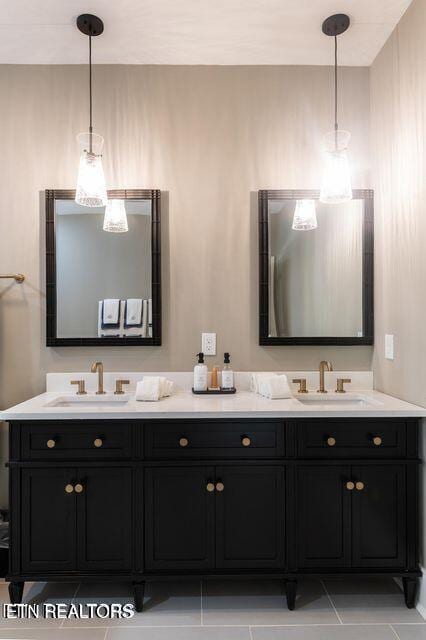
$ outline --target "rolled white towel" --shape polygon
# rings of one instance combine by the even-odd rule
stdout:
[[[158,401],[163,397],[170,396],[173,391],[173,382],[172,382],[161,376],[145,376],[141,381],[137,382],[135,397],[136,401]]]
[[[280,375],[264,376],[259,380],[259,388],[258,393],[261,395],[270,399],[283,399],[292,398],[293,395],[288,383],[287,376],[284,374]]]

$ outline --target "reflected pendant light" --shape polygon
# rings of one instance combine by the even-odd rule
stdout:
[[[302,200],[297,200],[293,219],[292,228],[294,230],[312,230],[317,228],[316,208],[314,199],[304,199]]]
[[[334,38],[335,52],[334,75],[334,103],[335,121],[334,130],[327,133],[324,138],[324,150],[325,154],[324,171],[320,194],[320,201],[324,203],[338,204],[352,199],[352,191],[350,169],[347,154],[347,150],[351,136],[350,132],[338,129],[338,71],[337,48],[337,37],[346,31],[350,25],[350,17],[344,14],[337,14],[326,19],[322,26],[322,31],[326,35]]]
[[[128,225],[125,207],[125,203],[123,199],[109,199],[106,206],[103,226],[103,230],[108,232],[121,233],[128,231]]]
[[[94,15],[82,14],[77,19],[77,27],[89,40],[89,131],[78,134],[77,139],[80,149],[80,157],[75,202],[86,207],[98,207],[107,205],[107,193],[102,161],[103,137],[93,133],[92,118],[92,38],[102,34],[104,27],[102,20]]]

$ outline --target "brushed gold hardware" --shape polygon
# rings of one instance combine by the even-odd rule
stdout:
[[[72,484],[67,484],[65,487],[65,492],[69,494],[73,492],[74,490],[74,488]]]
[[[307,387],[306,386],[307,384],[306,379],[302,378],[298,379],[293,379],[292,382],[299,385],[298,393],[308,393]]]
[[[79,494],[83,492],[83,485],[81,483],[77,483],[74,488],[75,492]]]
[[[360,482],[356,482],[355,486],[358,491],[362,491],[365,487],[364,483],[359,481]]]
[[[242,445],[245,447],[247,447],[251,445],[251,440],[248,436],[244,436],[241,441]]]
[[[189,442],[189,440],[185,437],[181,437],[179,441],[179,445],[182,447],[184,447],[188,446]]]
[[[97,395],[101,395],[105,394],[103,383],[103,378],[104,370],[103,363],[101,362],[94,362],[91,366],[91,372],[94,373],[98,373],[98,389],[96,392]]]
[[[337,381],[337,387],[335,391],[337,393],[346,393],[346,391],[344,388],[344,384],[349,383],[351,383],[351,379],[347,378],[338,378]]]
[[[333,367],[331,363],[328,361],[324,360],[320,362],[319,367],[319,388],[317,392],[320,393],[327,393],[327,390],[325,390],[324,374],[325,370],[329,371],[329,372],[333,371]]]
[[[123,385],[127,385],[130,384],[130,380],[118,379],[116,381],[116,389],[114,393],[116,395],[124,394],[125,393],[123,390]]]
[[[346,488],[351,491],[355,488],[355,486],[354,482],[350,481],[349,480],[346,484]]]
[[[224,490],[224,484],[221,482],[217,482],[216,485],[216,491],[219,492],[223,492]]]
[[[215,487],[214,483],[210,482],[208,482],[206,486],[206,490],[209,492],[213,492],[215,488]]]
[[[103,443],[103,440],[100,438],[96,438],[93,443],[96,448],[98,448],[102,447]]]
[[[78,389],[76,393],[78,395],[86,395],[87,393],[85,389],[85,380],[73,380],[69,383],[73,385],[78,385]]]
[[[380,446],[382,443],[382,438],[380,436],[376,436],[373,438],[373,442],[375,446]]]
[[[56,441],[53,439],[49,439],[46,444],[48,445],[46,446],[50,449],[54,448],[56,445]]]
[[[22,274],[7,274],[3,275],[0,275],[0,279],[14,279],[17,283],[21,283],[24,282],[25,278],[26,277]]]
[[[336,439],[333,437],[328,437],[327,440],[327,445],[331,447],[335,446],[336,442]]]

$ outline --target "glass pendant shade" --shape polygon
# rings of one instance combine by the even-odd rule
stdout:
[[[128,231],[128,224],[124,200],[120,199],[112,199],[107,202],[104,219],[103,230],[108,232],[121,233]]]
[[[297,200],[293,219],[292,230],[312,230],[317,228],[316,208],[314,200],[308,199]]]
[[[324,203],[336,204],[348,201],[352,199],[352,189],[350,169],[347,154],[347,150],[351,135],[348,131],[339,130],[328,132],[324,138],[325,148],[325,163],[323,177],[320,194],[320,201]]]
[[[90,133],[81,133],[76,137],[80,147],[80,159],[75,200],[78,204],[89,207],[98,207],[105,206],[108,200],[104,173],[102,163],[102,149],[104,140],[101,135]]]

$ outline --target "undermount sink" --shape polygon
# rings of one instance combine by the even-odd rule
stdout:
[[[297,400],[302,404],[321,407],[357,407],[378,406],[382,404],[382,403],[367,396],[360,394],[346,393],[348,394],[335,394],[331,393],[321,394],[308,394],[304,396],[300,395],[297,396]]]
[[[48,407],[73,407],[81,405],[85,407],[96,407],[100,408],[105,407],[117,407],[127,404],[131,396],[127,394],[122,396],[101,395],[97,396],[90,395],[72,396],[62,396],[48,402],[45,406]]]

